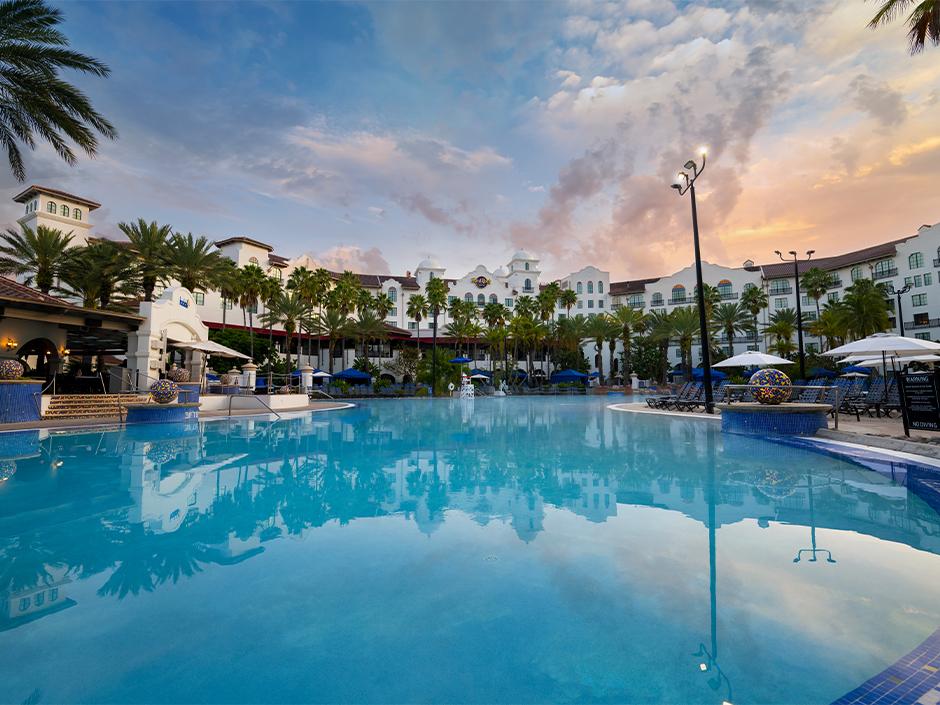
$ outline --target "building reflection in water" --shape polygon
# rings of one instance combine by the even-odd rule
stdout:
[[[272,540],[301,540],[329,521],[344,524],[360,519],[398,515],[430,537],[454,512],[478,523],[503,522],[526,544],[537,540],[551,511],[564,512],[601,524],[631,506],[653,507],[691,517],[709,530],[712,598],[708,663],[718,669],[715,542],[720,527],[750,520],[764,527],[779,521],[809,527],[815,551],[816,528],[849,530],[940,554],[940,521],[924,502],[914,501],[897,479],[830,458],[751,439],[723,438],[711,425],[685,421],[641,423],[599,405],[522,403],[481,400],[470,405],[434,404],[430,414],[422,401],[375,403],[347,411],[271,422],[245,418],[165,429],[157,439],[134,429],[34,433],[8,438],[0,462],[16,465],[0,483],[0,619],[7,629],[69,604],[64,592],[71,580],[101,575],[98,595],[123,598],[198,574],[208,564],[233,564],[260,554]]]

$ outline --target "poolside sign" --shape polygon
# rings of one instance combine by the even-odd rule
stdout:
[[[909,435],[909,429],[940,431],[940,395],[938,391],[937,375],[930,373],[911,373],[901,375],[900,389],[902,404],[902,415],[906,435]]]
[[[471,282],[481,289],[486,287],[491,284],[491,280],[482,275],[470,280]]]

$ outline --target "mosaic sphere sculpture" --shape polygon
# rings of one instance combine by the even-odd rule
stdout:
[[[801,480],[801,475],[791,470],[761,469],[755,472],[755,485],[759,491],[768,497],[775,500],[781,500],[795,493]]]
[[[155,441],[148,445],[145,452],[147,458],[157,464],[162,464],[173,460],[182,449],[182,445],[176,440]]]
[[[791,381],[787,375],[780,371],[772,368],[768,368],[759,371],[752,375],[749,383],[753,397],[758,403],[772,405],[779,404],[789,399],[791,392]]]
[[[219,379],[220,383],[224,386],[235,384],[235,376],[228,374],[222,374]]]
[[[165,379],[154,383],[150,388],[150,393],[153,400],[160,404],[167,404],[176,399],[179,393],[179,389],[176,383],[170,380]]]
[[[289,386],[283,386],[278,389],[278,393],[281,394],[290,394],[291,392],[291,387]]]
[[[0,362],[0,380],[15,380],[20,378],[24,374],[24,369],[21,363],[15,360],[4,360]]]
[[[185,383],[189,381],[190,377],[190,371],[184,368],[173,368],[166,374],[167,378],[177,383]]]
[[[9,460],[0,461],[0,482],[7,480],[14,475],[17,469],[15,461]]]

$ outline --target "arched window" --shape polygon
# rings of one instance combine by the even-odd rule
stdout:
[[[662,306],[664,302],[662,293],[654,293],[652,297],[652,306]]]
[[[80,209],[76,208],[74,209],[73,210],[73,218],[80,221],[82,217]]]
[[[582,283],[578,282],[576,286],[576,293],[580,295],[580,294],[584,293],[582,291]]]
[[[388,295],[390,299],[393,303],[398,301],[397,300],[397,289],[393,287],[388,290]]]
[[[644,308],[644,299],[642,294],[634,294],[629,296],[629,303],[630,307],[635,308]]]
[[[672,302],[684,302],[686,298],[686,291],[684,285],[675,285],[672,290]]]
[[[468,302],[472,302],[473,300],[473,295],[470,293],[466,293],[464,299]]]
[[[599,281],[598,284],[598,293],[603,295],[604,291],[604,286],[603,281]]]
[[[909,256],[909,268],[912,269],[920,268],[924,266],[924,258],[923,253],[917,252],[919,253],[914,253]]]
[[[498,299],[496,295],[495,294],[491,294],[489,298],[489,302],[493,304],[497,304],[498,303]]]
[[[481,307],[485,306],[486,301],[485,296],[484,294],[479,294],[477,298],[477,305]]]
[[[530,279],[526,279],[524,285],[524,289],[527,291],[532,291],[532,286],[531,281]]]
[[[60,209],[60,214],[64,217],[68,217],[70,213],[70,208],[66,205],[62,205]]]
[[[587,284],[587,293],[589,294],[593,294],[594,292],[594,288],[593,283],[594,282],[590,281]]]
[[[257,257],[253,256],[249,258],[249,263],[257,265],[259,264],[259,261]]]
[[[732,283],[728,280],[720,280],[717,287],[722,298],[730,297],[732,293]]]
[[[850,276],[853,282],[858,280],[864,278],[863,271],[861,267],[855,267],[851,269]]]
[[[525,270],[528,271],[529,271],[530,267],[529,262],[525,263]]]
[[[47,204],[47,212],[54,214],[57,212],[57,207],[55,203],[51,201],[50,200]]]
[[[884,260],[879,262],[875,265],[874,272],[875,277],[881,277],[892,276],[896,271],[894,260]]]

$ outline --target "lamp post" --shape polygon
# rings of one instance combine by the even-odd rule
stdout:
[[[672,184],[672,188],[678,189],[680,197],[687,192],[691,192],[694,253],[696,270],[698,306],[702,352],[703,381],[705,392],[706,411],[710,414],[714,413],[714,405],[712,393],[710,354],[710,349],[704,299],[704,290],[701,265],[694,182],[704,170],[709,146],[705,145],[700,147],[696,151],[702,158],[701,169],[692,159],[685,163],[684,168],[692,171],[691,177],[685,172],[680,172],[677,177],[680,183]]]
[[[803,341],[802,314],[801,309],[797,252],[789,250],[789,254],[793,256],[795,283],[796,302],[798,333],[798,349],[800,369],[800,379],[805,379],[805,359]],[[811,250],[806,253],[808,262],[815,250]],[[782,260],[786,262],[780,251],[774,251]]]
[[[900,331],[900,336],[904,337],[903,313],[902,311],[901,296],[911,290],[912,286],[910,284],[906,284],[902,289],[893,291],[897,298],[897,311],[898,323]]]

